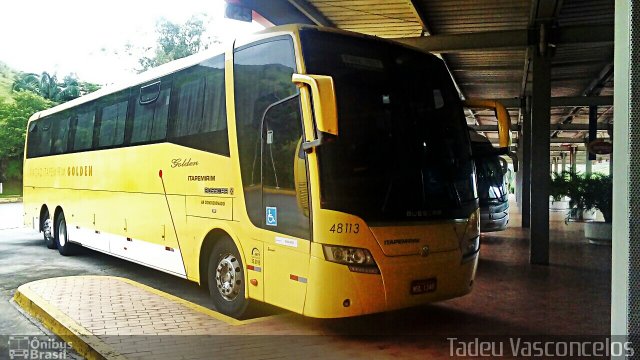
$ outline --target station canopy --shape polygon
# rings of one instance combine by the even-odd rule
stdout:
[[[486,1],[464,0],[227,0],[228,5],[252,11],[252,18],[266,26],[297,23],[327,26],[397,40],[433,53],[441,57],[445,62],[462,98],[500,99],[509,107],[515,136],[522,117],[523,99],[530,95],[533,81],[531,57],[540,45],[540,38],[548,39],[545,45],[551,52],[551,141],[552,149],[565,149],[571,145],[583,151],[588,131],[589,105],[597,105],[598,138],[606,138],[613,119],[613,62],[614,2],[610,0],[500,0]],[[495,132],[495,119],[490,111],[466,110],[467,123],[492,139],[497,139]]]

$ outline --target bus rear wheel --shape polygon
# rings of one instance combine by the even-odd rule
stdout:
[[[237,318],[244,314],[249,302],[245,293],[245,273],[239,252],[233,241],[228,237],[223,237],[213,247],[209,259],[207,276],[209,291],[215,307],[218,311],[226,315]]]
[[[57,247],[60,254],[64,256],[72,255],[75,249],[75,245],[69,242],[66,221],[64,215],[64,213],[60,213],[56,220],[55,233],[55,242]]]
[[[53,222],[47,209],[45,209],[42,214],[41,219],[42,224],[41,226],[45,243],[48,249],[56,249],[56,244],[53,233]]]

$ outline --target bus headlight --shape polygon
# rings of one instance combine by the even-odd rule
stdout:
[[[371,254],[367,249],[330,245],[323,245],[323,249],[326,260],[337,263],[347,265],[351,271],[358,272],[380,274],[379,270]]]
[[[470,215],[460,246],[463,258],[463,261],[473,257],[479,250],[480,245],[479,228],[479,210],[476,210]]]
[[[477,237],[469,238],[464,240],[462,246],[463,260],[465,260],[473,255],[477,252],[478,252],[480,245],[479,236],[475,236]]]

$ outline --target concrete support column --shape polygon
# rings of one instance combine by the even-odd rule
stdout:
[[[589,143],[597,139],[597,115],[598,107],[594,105],[589,106],[589,130],[588,141]],[[596,154],[590,153],[587,148],[586,160],[585,162],[586,168],[585,173],[589,176],[592,172],[592,161],[596,159]]]
[[[613,153],[609,155],[609,174],[613,174],[614,172],[614,168],[613,155],[614,155]],[[614,153],[615,151],[615,146],[614,148]]]
[[[531,98],[527,97],[525,100],[525,104],[523,113],[522,132],[522,139],[521,143],[522,151],[520,172],[522,177],[521,198],[521,213],[522,217],[521,226],[523,228],[530,228],[531,200],[531,144],[532,140],[531,133]]]
[[[566,171],[566,167],[567,163],[566,158],[566,153],[562,152],[561,155],[562,162],[561,171],[564,172]]]
[[[516,203],[520,212],[522,212],[523,206],[522,202],[523,184],[523,156],[522,147],[523,149],[522,140],[522,135],[521,131],[518,135],[518,143],[516,151],[516,156],[518,163],[518,170],[515,174],[515,191]]]
[[[640,0],[616,0],[615,5],[614,82],[614,152],[616,156],[613,172],[613,211],[611,323],[611,335],[630,335],[629,340],[636,344],[640,339],[640,224],[640,188],[637,183],[640,176],[640,45]]]
[[[570,170],[572,175],[575,175],[577,171],[577,147],[573,146],[571,148],[570,154],[571,166]]]
[[[541,46],[536,48],[532,61],[533,69],[533,76],[531,116],[531,138],[533,139],[531,149],[531,207],[530,242],[530,262],[534,264],[547,265],[549,261],[549,176],[550,132],[551,64],[551,48],[546,47],[546,39],[542,39]],[[549,24],[540,24],[541,29],[540,33],[543,34],[542,27],[548,28]]]
[[[589,143],[597,139],[597,112],[598,107],[594,105],[589,106],[589,128],[588,141]],[[587,160],[596,160],[596,154],[592,154],[591,152],[587,152]]]

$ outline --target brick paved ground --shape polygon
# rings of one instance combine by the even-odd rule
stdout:
[[[288,313],[245,322],[225,321],[223,317],[196,305],[179,302],[116,278],[104,277],[64,277],[33,282],[26,285],[33,293],[65,314],[110,347],[113,353],[136,359],[221,358],[226,356],[263,359],[280,358],[446,358],[450,354],[447,337],[485,335],[575,335],[608,334],[610,325],[610,300],[611,250],[607,247],[588,245],[583,239],[581,225],[552,221],[551,262],[550,266],[532,266],[528,264],[528,241],[526,232],[516,227],[503,232],[483,236],[481,259],[474,291],[466,297],[427,306],[388,313],[348,319],[325,320],[311,319]],[[512,225],[519,225],[517,215],[512,217]]]

